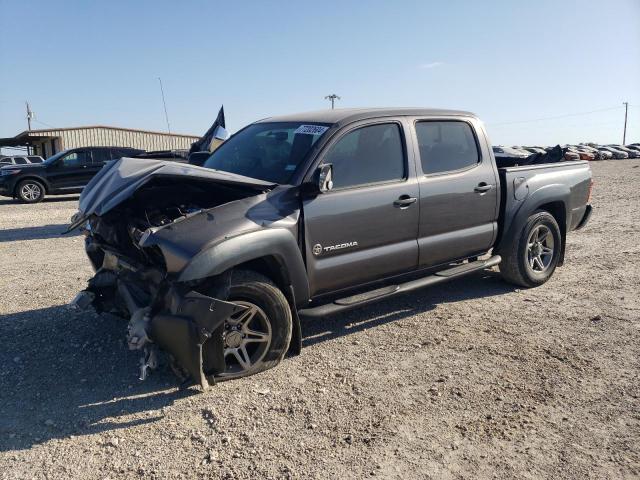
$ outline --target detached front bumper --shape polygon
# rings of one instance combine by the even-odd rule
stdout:
[[[129,319],[128,330],[129,349],[143,351],[140,367],[140,380],[145,379],[148,370],[153,369],[158,365],[157,350],[162,349],[170,354],[174,370],[184,383],[195,383],[205,389],[215,382],[216,376],[225,371],[223,332],[226,319],[246,309],[247,307],[208,296],[195,291],[191,287],[168,281],[160,272],[151,267],[140,266],[107,250],[100,268],[89,282],[87,289],[79,293],[73,303],[75,307],[82,309],[92,306],[98,311],[106,311]]]

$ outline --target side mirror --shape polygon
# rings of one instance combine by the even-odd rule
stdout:
[[[217,126],[214,132],[214,138],[218,140],[225,141],[229,138],[230,134],[228,132],[224,127],[220,126]]]
[[[317,180],[317,185],[318,189],[321,193],[325,193],[333,189],[333,168],[332,164],[324,164],[318,167]]]

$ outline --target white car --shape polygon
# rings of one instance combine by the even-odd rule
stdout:
[[[44,159],[40,156],[30,155],[19,155],[17,156],[6,156],[0,157],[0,166],[11,165],[21,165],[28,164],[43,163]]]

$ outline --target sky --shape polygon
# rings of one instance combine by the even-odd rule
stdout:
[[[271,115],[330,108],[325,96],[334,93],[340,96],[337,107],[413,106],[470,110],[484,121],[494,145],[547,145],[584,142],[621,143],[625,101],[629,103],[627,143],[640,142],[640,0],[432,1],[377,0],[304,2],[296,1],[214,1],[114,0],[99,2],[76,1],[0,0],[0,137],[13,136],[26,129],[25,99],[36,114],[32,128],[67,127],[97,124],[162,131],[167,129],[158,79],[162,77],[171,131],[202,135],[215,118],[219,105],[224,104],[228,129],[232,132],[251,122]]]

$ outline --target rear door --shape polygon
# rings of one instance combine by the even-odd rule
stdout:
[[[415,269],[418,261],[417,235],[418,231],[418,193],[412,149],[408,148],[405,133],[410,126],[399,119],[386,119],[378,121],[361,122],[345,128],[322,152],[320,164],[333,164],[333,190],[303,201],[307,267],[312,296],[376,280]]]
[[[497,234],[497,222],[499,211],[499,188],[497,172],[481,129],[474,124],[477,120],[454,118],[440,120],[416,119],[413,131],[416,139],[420,187],[419,260],[420,267],[429,267],[453,261],[486,251],[492,246]]]

